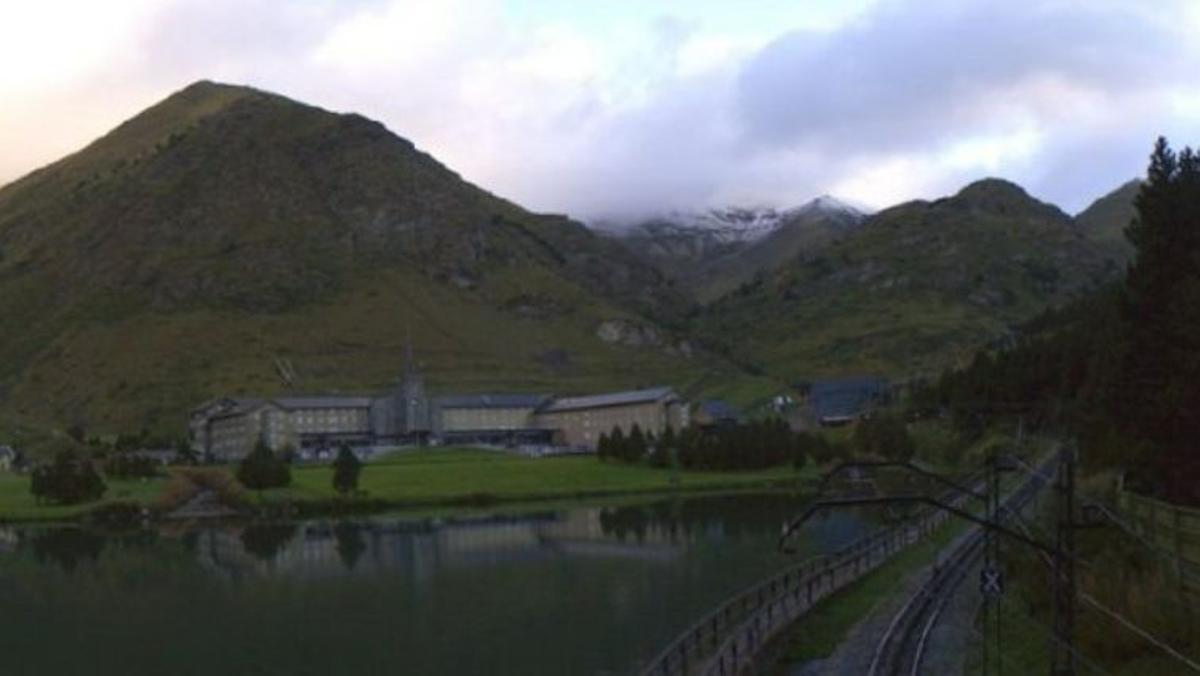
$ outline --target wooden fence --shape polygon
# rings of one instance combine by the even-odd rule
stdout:
[[[1118,507],[1123,516],[1135,529],[1140,537],[1173,561],[1182,586],[1189,592],[1200,592],[1200,509],[1177,506],[1123,490],[1118,493]]]
[[[934,532],[948,517],[945,512],[926,510],[922,517],[908,524],[881,530],[862,538],[832,555],[804,563],[750,587],[731,598],[694,624],[644,667],[640,673],[646,676],[678,676],[690,674],[732,674],[742,669],[767,640],[822,599],[854,582],[899,552]]]
[[[936,509],[923,509],[921,516],[905,524],[877,531],[816,562],[807,562],[753,586],[734,596],[680,635],[640,671],[641,676],[733,676],[753,670],[754,659],[768,641],[803,615],[822,599],[851,584],[907,548],[932,534],[950,518],[949,513]],[[1004,500],[1007,505],[1023,505],[1043,485],[1035,474]],[[961,507],[967,496],[949,492],[942,499]],[[1052,457],[1041,463],[1039,473],[1053,473]],[[976,489],[983,488],[973,476],[966,484]]]

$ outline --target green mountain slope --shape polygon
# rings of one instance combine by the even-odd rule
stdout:
[[[381,125],[360,116],[335,114],[252,89],[201,82],[171,96],[77,153],[0,189],[0,313],[7,327],[0,335],[0,417],[29,424],[83,424],[94,430],[181,430],[186,408],[208,397],[228,393],[376,389],[388,384],[399,370],[405,338],[410,332],[433,389],[515,388],[559,391],[665,382],[676,384],[731,381],[737,376],[646,316],[674,325],[681,302],[656,271],[635,259],[622,246],[562,217],[535,215],[473,186]]]
[[[1130,260],[1134,252],[1133,246],[1125,239],[1124,231],[1136,214],[1135,199],[1143,183],[1135,178],[1097,200],[1074,218],[1086,237],[1094,242],[1119,263],[1124,264]]]
[[[873,371],[897,376],[930,375],[986,343],[1006,337],[1010,326],[1116,275],[1117,267],[1061,210],[1031,198],[1018,186],[995,178],[971,184],[951,198],[903,204],[876,214],[851,233],[831,243],[817,256],[796,258],[777,273],[744,286],[700,311],[693,319],[696,331],[737,359],[790,379],[851,371]]]
[[[766,236],[724,256],[707,261],[685,280],[684,287],[700,303],[710,303],[759,277],[770,275],[785,265],[814,257],[838,238],[848,235],[866,218],[862,213],[807,207],[795,211],[782,221],[778,228]]]

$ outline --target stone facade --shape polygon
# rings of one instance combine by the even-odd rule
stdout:
[[[546,395],[510,394],[481,394],[427,398],[423,378],[410,363],[395,389],[376,396],[335,396],[283,397],[268,399],[229,398],[215,400],[193,410],[190,424],[193,447],[208,458],[225,461],[240,459],[261,442],[273,450],[328,449],[345,442],[354,445],[394,445],[425,442],[432,439],[445,444],[464,443],[513,446],[530,444],[563,446],[594,451],[600,435],[618,426],[627,434],[634,424],[658,435],[669,425],[679,430],[688,424],[688,409],[669,387],[589,396],[556,398]]]
[[[222,398],[207,403],[192,412],[189,426],[193,449],[205,456],[219,460],[233,460],[246,456],[260,441],[273,450],[316,448],[329,448],[338,444],[396,444],[424,441],[430,433],[429,406],[422,379],[414,367],[409,367],[394,390],[375,396],[337,396],[281,397],[269,399],[245,398]]]
[[[596,448],[601,434],[610,432],[618,426],[626,435],[635,424],[643,431],[661,435],[668,425],[677,430],[687,426],[689,422],[688,409],[671,388],[653,389],[580,397],[558,398],[538,411],[535,417],[535,426],[558,430],[564,445],[592,450]]]

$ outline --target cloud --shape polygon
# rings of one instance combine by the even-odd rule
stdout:
[[[1200,12],[1189,2],[1033,0],[1026,2],[931,0],[861,0],[849,11],[839,2],[765,4],[759,13],[730,12],[721,2],[628,3],[540,11],[510,0],[449,0],[432,4],[395,0],[128,0],[101,12],[82,0],[51,0],[0,6],[0,59],[27,67],[0,70],[0,181],[10,179],[81,145],[173,90],[201,77],[247,83],[335,110],[356,111],[381,120],[477,184],[536,209],[609,217],[734,202],[789,205],[827,191],[875,206],[951,192],[981,175],[1002,175],[1024,183],[1033,193],[1074,209],[1141,171],[1153,136],[1167,132],[1178,144],[1196,140],[1200,125],[1200,51],[1192,37],[1200,27]]]

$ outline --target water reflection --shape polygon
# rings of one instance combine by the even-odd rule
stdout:
[[[342,562],[348,570],[353,570],[360,557],[368,548],[362,534],[362,527],[358,524],[344,520],[336,525],[333,532],[337,542],[336,548]]]
[[[32,532],[28,539],[28,543],[38,561],[42,563],[55,563],[68,573],[72,571],[83,561],[94,561],[98,559],[107,542],[105,537],[85,529],[73,527],[65,527]]]
[[[0,635],[0,649],[30,669],[6,673],[162,674],[190,664],[193,673],[246,673],[246,659],[254,659],[255,673],[590,674],[629,672],[696,617],[732,593],[794,561],[774,548],[781,526],[803,502],[795,496],[770,494],[668,500],[517,515],[496,514],[440,519],[367,518],[286,523],[166,524],[157,530],[114,533],[75,528],[0,529],[0,622],[17,629]],[[810,522],[800,540],[801,557],[841,547],[873,526],[869,518],[843,511]],[[110,648],[133,637],[156,649],[132,662]],[[47,641],[63,634],[78,638],[78,651],[46,651]],[[346,652],[345,640],[361,648]]]

